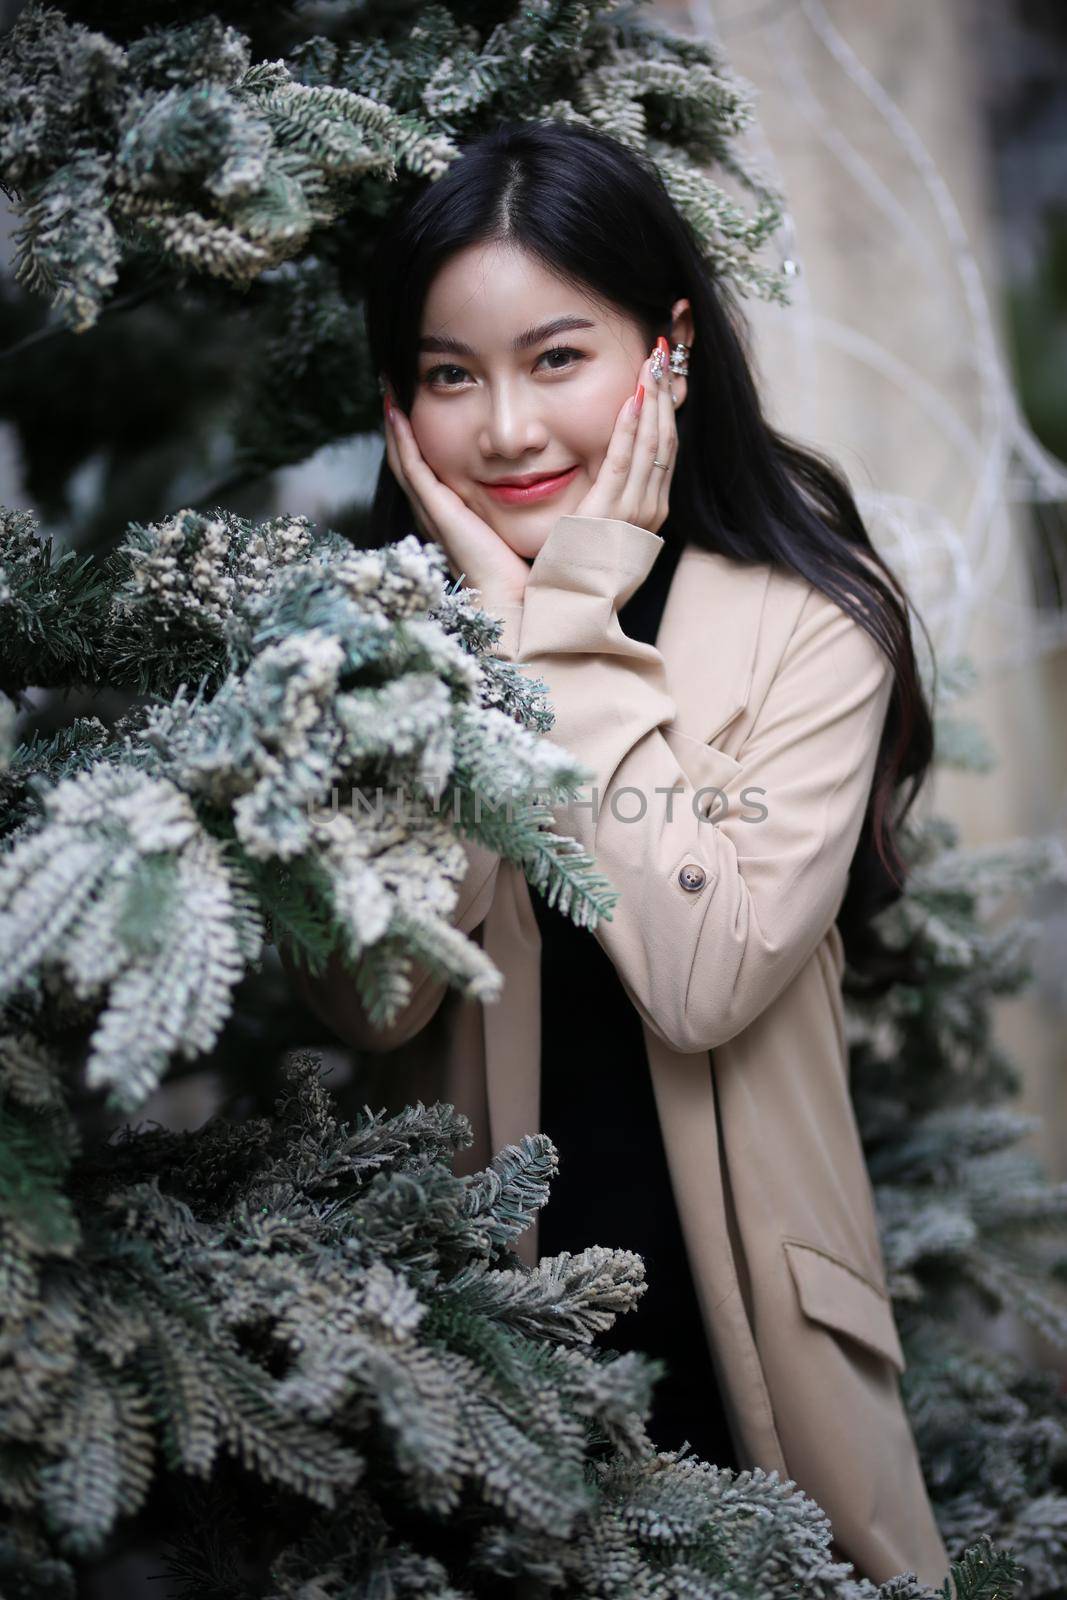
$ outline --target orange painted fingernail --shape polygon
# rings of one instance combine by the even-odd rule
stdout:
[[[645,389],[643,384],[639,383],[633,399],[633,411],[635,415],[640,414],[645,396]]]
[[[669,356],[669,346],[665,337],[661,335],[657,340],[657,348],[661,349],[665,356]]]

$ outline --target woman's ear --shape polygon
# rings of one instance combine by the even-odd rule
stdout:
[[[691,348],[694,341],[694,328],[689,299],[681,298],[671,306],[671,330],[668,337],[672,353],[676,344],[683,343]],[[684,402],[687,394],[688,382],[686,377],[667,371],[671,387],[671,394],[676,397],[675,411],[679,410]]]

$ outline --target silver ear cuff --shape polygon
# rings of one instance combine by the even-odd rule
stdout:
[[[679,341],[674,346],[669,357],[669,370],[672,375],[687,376],[689,371],[688,358],[690,346]],[[674,393],[672,385],[671,392],[672,403],[677,407],[679,396]]]
[[[669,357],[669,368],[672,373],[679,376],[687,376],[689,371],[688,358],[690,346],[678,341],[674,346]]]

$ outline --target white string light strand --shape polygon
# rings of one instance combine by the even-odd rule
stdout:
[[[814,313],[803,277],[798,280],[800,295],[788,314],[794,343],[814,360],[818,341],[841,352],[908,395],[961,459],[971,491],[961,527],[950,537],[951,522],[940,512],[896,494],[863,491],[863,507],[881,541],[888,535],[908,585],[926,591],[923,613],[943,648],[960,649],[974,608],[981,604],[1007,617],[1008,660],[1025,660],[1067,639],[1067,615],[1003,599],[998,589],[1011,556],[1012,524],[1006,508],[1018,502],[1061,502],[1067,498],[1067,471],[1037,440],[1022,415],[998,345],[980,270],[951,191],[912,125],[833,25],[822,0],[795,0],[789,7],[760,5],[729,19],[726,35],[758,28],[769,40],[783,92],[895,234],[908,242],[911,260],[936,281],[942,278],[931,237],[917,226],[909,209],[833,120],[800,69],[800,53],[787,37],[789,21],[808,26],[838,67],[877,113],[917,174],[933,206],[961,292],[949,300],[948,311],[963,309],[968,320],[963,347],[976,372],[977,426],[973,426],[938,388],[869,332]],[[709,0],[688,0],[693,30],[723,48],[720,29]],[[766,148],[766,139],[758,120],[749,131]],[[796,235],[796,217],[786,214],[790,244]],[[775,167],[768,151],[763,164]]]

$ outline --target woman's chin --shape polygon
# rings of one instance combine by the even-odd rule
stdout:
[[[484,518],[508,547],[525,560],[533,560],[546,541],[553,527],[561,516],[574,514],[582,496],[578,492],[554,497],[541,508],[523,508],[520,513],[511,515],[497,507],[483,514]]]

